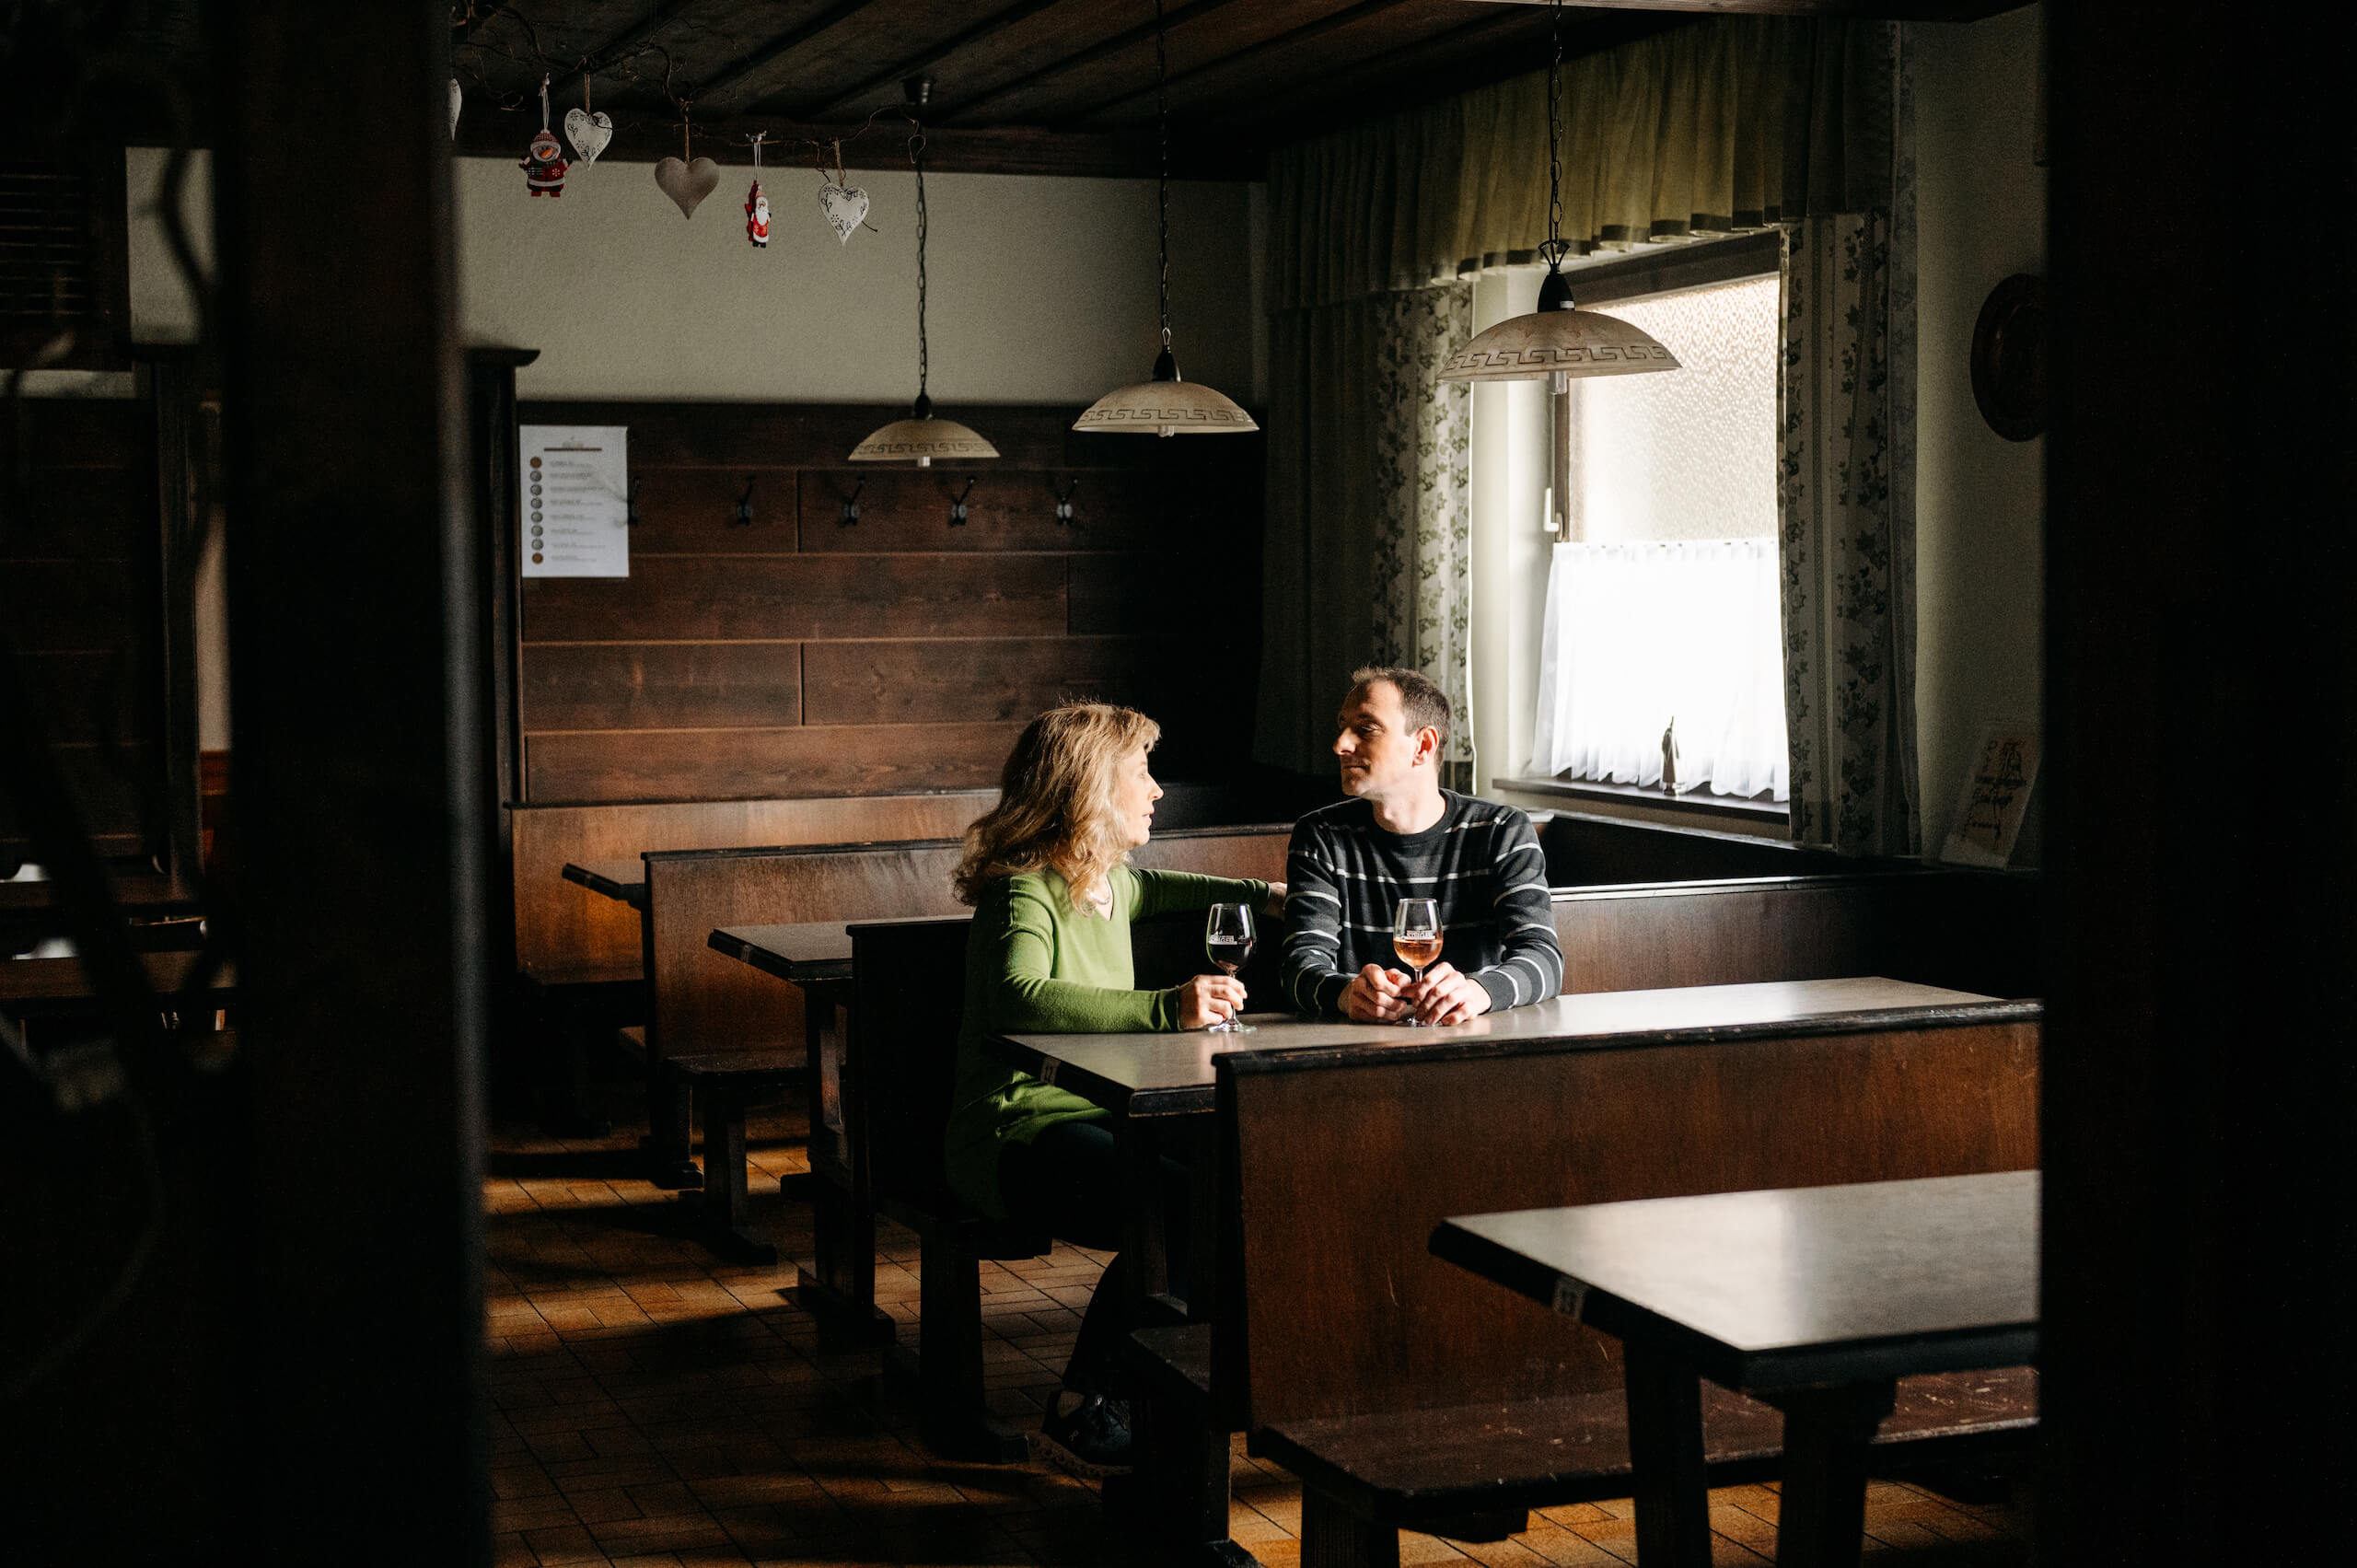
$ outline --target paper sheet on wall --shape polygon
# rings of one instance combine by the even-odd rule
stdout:
[[[526,577],[627,577],[629,574],[626,426],[520,426],[521,575]]]

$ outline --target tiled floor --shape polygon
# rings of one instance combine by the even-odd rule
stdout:
[[[725,1266],[679,1230],[673,1197],[633,1178],[633,1137],[564,1144],[519,1126],[495,1131],[485,1197],[490,1238],[489,1317],[498,1560],[501,1564],[1126,1564],[1137,1554],[1105,1527],[1094,1488],[1040,1469],[935,1461],[914,1437],[914,1406],[881,1382],[878,1352],[821,1350],[812,1322],[787,1301],[795,1254],[810,1246],[807,1210],[779,1199],[774,1178],[800,1167],[797,1116],[781,1115],[755,1122],[756,1214],[789,1260],[763,1270]],[[1033,1408],[1055,1381],[1103,1256],[1061,1247],[1048,1259],[984,1269],[993,1398],[1010,1411]],[[2026,1509],[1963,1506],[1927,1492],[1878,1482],[1868,1501],[1869,1561],[1913,1568],[1996,1568],[2026,1562]],[[1402,1539],[1403,1562],[1607,1565],[1634,1562],[1630,1505],[1622,1502],[1550,1510],[1508,1543],[1458,1548],[1424,1536]],[[1299,1489],[1285,1473],[1246,1457],[1236,1449],[1231,1533],[1271,1568],[1298,1562]],[[1717,1564],[1764,1563],[1773,1555],[1774,1490],[1744,1486],[1713,1493]],[[902,1325],[917,1318],[914,1238],[888,1226],[878,1262],[878,1296]]]

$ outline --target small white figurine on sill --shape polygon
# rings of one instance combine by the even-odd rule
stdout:
[[[1662,738],[1662,787],[1666,793],[1676,795],[1682,792],[1678,772],[1679,750],[1675,736],[1675,720],[1673,716]]]

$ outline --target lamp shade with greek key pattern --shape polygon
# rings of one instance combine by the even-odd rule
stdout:
[[[1484,331],[1449,358],[1435,378],[1446,381],[1544,379],[1557,375],[1585,377],[1632,374],[1678,369],[1680,365],[1669,350],[1637,326],[1606,314],[1565,307],[1513,317]]]
[[[1125,433],[1159,435],[1246,433],[1259,428],[1247,411],[1224,394],[1209,387],[1178,379],[1174,369],[1169,378],[1159,378],[1121,387],[1103,396],[1075,421],[1073,430],[1090,433]]]
[[[920,416],[892,422],[867,436],[849,455],[851,460],[865,462],[911,462],[919,467],[929,467],[935,459],[960,461],[999,458],[997,449],[972,429],[954,421],[931,417],[928,406]]]

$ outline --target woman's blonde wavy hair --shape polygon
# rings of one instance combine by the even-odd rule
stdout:
[[[1134,710],[1101,703],[1078,703],[1058,707],[1036,717],[1018,738],[1003,770],[1000,803],[969,828],[954,886],[961,902],[977,904],[990,881],[1015,875],[1051,870],[1062,876],[1075,909],[1129,856],[1114,803],[1119,764],[1135,749],[1150,749],[1159,738],[1159,725]]]

